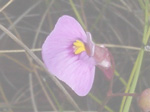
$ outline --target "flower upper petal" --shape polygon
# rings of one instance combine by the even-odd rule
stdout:
[[[51,37],[62,41],[68,41],[66,40],[70,41],[74,41],[78,39],[83,40],[81,41],[86,42],[87,36],[86,38],[86,34],[82,27],[78,22],[79,21],[77,21],[72,17],[65,15],[61,17],[60,17],[57,22],[54,29],[50,35],[48,36],[52,36]]]

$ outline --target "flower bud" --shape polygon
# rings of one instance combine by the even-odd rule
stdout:
[[[145,112],[150,112],[150,88],[147,88],[149,89],[144,90],[140,96],[138,102],[140,108]]]

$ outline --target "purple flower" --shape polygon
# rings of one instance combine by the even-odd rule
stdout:
[[[92,40],[91,35],[89,32],[85,32],[79,23],[73,18],[69,16],[65,15],[65,16],[60,17],[53,30],[46,39],[42,47],[42,57],[44,62],[50,73],[51,73],[64,82],[74,90],[76,94],[80,95],[78,96],[83,96],[87,95],[91,88],[94,80],[95,70],[95,65],[97,65],[105,74],[108,79],[111,79],[114,69],[112,69],[111,57],[109,51],[108,53],[108,49],[103,46],[99,46],[94,44]]]

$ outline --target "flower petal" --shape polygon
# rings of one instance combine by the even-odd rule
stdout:
[[[60,17],[57,22],[54,29],[49,36],[56,39],[63,41],[74,41],[78,39],[82,40],[82,41],[86,42],[87,36],[86,38],[86,34],[82,27],[74,18],[70,16],[65,15],[61,17]]]
[[[59,79],[63,81],[75,91],[78,95],[83,96],[87,94],[90,90],[92,86],[94,78],[95,68],[95,62],[93,58],[88,56],[85,51],[76,56],[74,53],[73,44],[76,40],[80,40],[86,43],[87,39],[86,35],[80,24],[73,18],[69,16],[62,16],[58,21],[55,26],[54,30],[51,33],[47,38],[44,43],[42,47],[42,57],[44,62],[50,73],[51,73],[57,77]]]
[[[59,79],[63,81],[75,91],[75,93],[79,95],[80,96],[85,96],[90,90],[92,86],[94,78],[95,70],[94,62],[93,59],[88,57],[85,52],[81,53],[82,55],[79,56],[75,55],[70,55],[68,51],[62,51],[64,52],[60,52],[59,54],[52,58],[49,58],[49,60],[45,61],[45,65],[46,64],[49,71]],[[84,61],[83,59],[84,56]]]
[[[79,39],[80,40],[86,42],[87,40],[86,34],[80,24],[73,18],[69,16],[65,15],[65,16],[60,17],[57,23],[56,24],[54,29],[49,35],[46,39],[42,47],[42,54],[45,58],[45,55],[49,54],[51,58],[55,56],[55,54],[59,53],[59,52],[69,48],[72,47],[73,42],[74,42]],[[43,60],[47,61],[47,59],[43,58]]]
[[[75,92],[77,94],[80,96],[84,96],[88,94],[92,86],[94,79],[95,70],[95,66],[90,65],[80,60],[73,62],[70,66],[69,64],[67,69],[64,69],[63,73],[58,78],[63,81],[71,87]],[[65,75],[62,75],[63,74]]]

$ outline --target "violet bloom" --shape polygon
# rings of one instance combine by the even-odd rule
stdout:
[[[112,63],[112,59],[108,49],[103,46],[99,46],[94,44],[92,40],[91,35],[89,32],[85,32],[79,23],[72,17],[66,15],[61,17],[60,17],[56,24],[54,29],[53,30],[46,39],[42,47],[42,57],[46,66],[48,69],[50,73],[51,73],[59,79],[66,83],[67,85],[71,87],[74,92],[80,96],[84,96],[87,95],[91,88],[94,80],[95,70],[95,69],[96,64],[104,73],[108,79],[111,79],[114,71]]]

